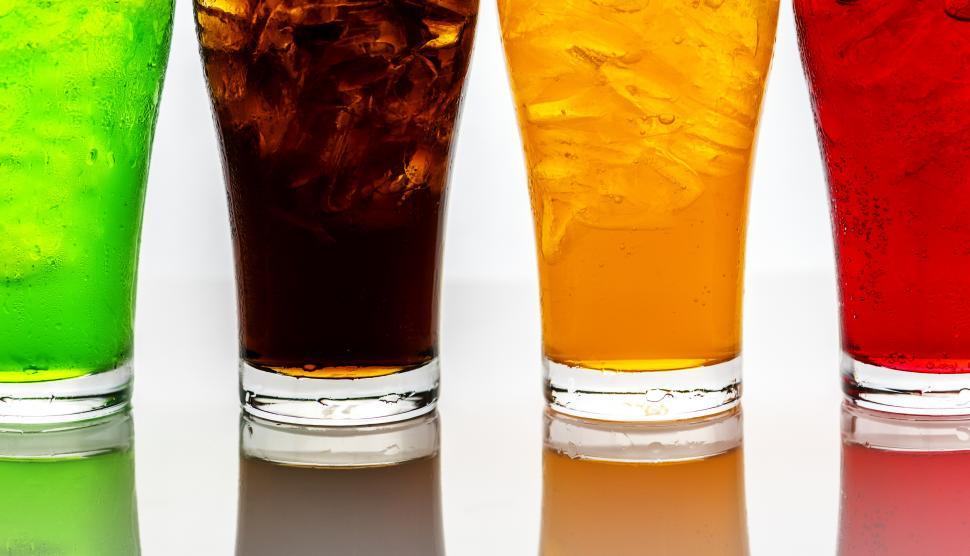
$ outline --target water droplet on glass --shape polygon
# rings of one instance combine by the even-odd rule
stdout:
[[[402,396],[398,394],[389,394],[379,398],[379,401],[392,404],[400,402],[402,398]]]
[[[646,392],[646,399],[651,402],[659,402],[663,400],[667,395],[665,391],[658,389],[652,389]]]
[[[970,403],[970,389],[963,388],[959,391],[958,396],[959,404],[964,405]]]

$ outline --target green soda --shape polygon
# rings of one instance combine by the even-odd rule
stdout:
[[[174,0],[0,0],[0,383],[20,383],[72,378],[121,367],[131,358],[135,279],[148,163],[172,29]]]

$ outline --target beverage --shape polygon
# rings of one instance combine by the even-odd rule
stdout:
[[[650,554],[695,556],[701,554],[748,555],[740,414],[732,413],[726,417],[672,427],[611,425],[550,415],[547,419],[546,448],[543,455],[543,505],[540,555],[548,556],[607,554],[616,556]]]
[[[970,409],[956,394],[970,384],[970,322],[967,318],[970,259],[970,224],[963,215],[970,201],[970,170],[965,163],[970,152],[970,115],[963,108],[970,100],[970,41],[970,13],[960,0],[860,2],[795,1],[803,59],[810,85],[830,190],[839,276],[846,391],[874,403],[923,411],[955,405],[964,413]]]
[[[429,409],[437,397],[437,294],[441,226],[454,132],[473,36],[478,3],[473,0],[390,0],[349,2],[196,0],[196,12],[202,53],[221,138],[236,253],[244,404],[264,416],[279,419],[352,420],[404,416]],[[353,384],[352,392],[342,391],[349,379],[385,379]],[[365,402],[384,396],[397,396],[400,401]],[[408,377],[388,377],[409,370]]]
[[[281,428],[247,417],[243,419],[241,439],[239,514],[236,556],[276,554],[295,556],[327,554],[398,554],[402,556],[442,556],[444,552],[441,511],[437,416],[432,414],[412,421],[383,426],[333,429]]]
[[[966,525],[966,502],[970,493],[965,477],[970,460],[970,444],[965,433],[970,424],[966,420],[956,421],[897,419],[847,406],[843,411],[842,483],[839,556],[935,554],[964,554],[967,550],[964,532]]]
[[[742,275],[749,174],[764,85],[772,53],[778,1],[647,2],[624,0],[500,0],[502,30],[528,168],[539,264],[544,348],[549,396],[556,407],[573,413],[628,418],[670,417],[721,408],[738,398]],[[676,371],[704,368],[707,375],[680,375]]]
[[[0,554],[18,555],[133,556],[140,553],[137,514],[136,510],[131,417],[127,414],[116,414],[106,419],[67,429],[19,428],[0,431],[0,509]]]
[[[148,162],[171,34],[173,0],[130,0],[123,2],[65,0],[55,4],[25,0],[9,0],[0,9],[0,353],[0,419],[38,418],[48,414],[60,418],[89,411],[120,406],[129,396],[135,276]]]

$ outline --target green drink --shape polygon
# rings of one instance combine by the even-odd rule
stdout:
[[[93,422],[86,422],[83,427],[65,430],[49,431],[24,429],[0,431],[0,555],[132,556],[140,553],[136,507],[131,418],[126,412]]]
[[[127,401],[130,370],[135,275],[148,162],[171,35],[173,0],[7,0],[0,2],[0,401],[0,417],[40,417],[103,410]],[[28,400],[72,398],[73,402],[37,404]],[[83,380],[79,388],[68,379]]]

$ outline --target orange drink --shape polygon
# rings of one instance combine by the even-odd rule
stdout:
[[[544,345],[552,403],[572,413],[654,418],[721,408],[737,399],[740,349],[741,292],[749,176],[762,97],[774,42],[779,0],[644,1],[640,0],[499,0],[504,41],[527,161],[540,271]],[[684,379],[673,377],[616,377],[612,387],[587,375],[570,373],[577,369],[615,373],[675,371],[727,364],[715,379],[687,387],[689,400],[677,399]],[[639,393],[618,402],[626,410],[610,409],[603,399],[580,401],[575,395],[580,389],[588,394]],[[570,393],[564,383],[586,383]]]

